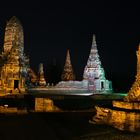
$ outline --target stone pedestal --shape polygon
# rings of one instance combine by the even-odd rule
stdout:
[[[61,110],[54,105],[52,100],[48,98],[36,98],[35,101],[35,111],[38,112],[48,112],[52,111],[51,112],[55,111],[59,111]]]

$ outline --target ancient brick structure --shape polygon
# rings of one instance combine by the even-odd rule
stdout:
[[[43,64],[41,62],[39,65],[38,79],[38,85],[41,86],[45,86],[46,84],[46,82],[44,76]]]
[[[140,101],[140,43],[139,45],[137,53],[136,51],[137,59],[137,71],[136,78],[131,88],[128,93],[129,94],[125,97],[125,101]]]
[[[140,99],[140,44],[138,50],[136,54],[137,54],[137,72],[136,79],[132,87],[128,93],[128,94],[124,99],[124,101],[113,101],[112,104],[113,107],[111,108],[105,108],[103,105],[102,107],[96,106],[96,114],[93,118],[91,122],[94,123],[98,124],[98,123],[102,124],[100,123],[111,125],[121,130],[135,131],[139,131],[140,129],[140,101],[139,103]]]
[[[29,64],[29,59],[25,56],[24,51],[24,41],[23,30],[22,26],[20,22],[16,17],[12,17],[7,23],[5,31],[4,41],[4,45],[3,50],[0,55],[0,87],[1,93],[21,93],[25,92],[26,86],[26,82],[28,74]]]
[[[69,50],[67,50],[66,60],[65,63],[63,72],[61,76],[62,81],[66,81],[75,80],[75,76],[73,70],[71,62]]]
[[[88,80],[89,84],[89,89],[95,91],[103,91],[107,92],[108,91],[112,92],[112,82],[106,79],[105,76],[104,68],[102,67],[98,52],[97,47],[95,35],[93,35],[92,47],[91,48],[90,54],[88,59],[87,64],[85,67],[83,77],[84,80]]]

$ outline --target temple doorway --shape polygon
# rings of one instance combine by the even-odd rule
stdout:
[[[104,89],[104,82],[102,80],[101,85],[101,89]]]
[[[14,80],[14,89],[18,88],[19,82],[19,80]]]

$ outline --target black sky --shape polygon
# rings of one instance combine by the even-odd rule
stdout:
[[[3,37],[6,20],[7,20],[14,15],[18,17],[22,24],[24,29],[25,47],[25,51],[30,57],[30,61],[31,67],[37,71],[39,62],[43,62],[46,75],[49,76],[50,66],[55,60],[57,65],[57,70],[60,72],[64,64],[65,57],[67,48],[71,49],[70,50],[72,63],[78,80],[82,79],[83,70],[86,64],[91,46],[92,38],[92,33],[96,34],[96,38],[100,57],[103,66],[105,70],[107,79],[112,80],[114,89],[117,91],[128,91],[134,79],[136,68],[136,57],[135,52],[140,41],[140,18],[139,3],[122,2],[118,0],[110,2],[108,1],[94,1],[90,2],[82,2],[78,1],[74,2],[63,1],[54,1],[43,3],[30,2],[26,3],[19,2],[17,3],[5,3],[1,4],[0,9],[0,43],[2,48],[3,41]]]

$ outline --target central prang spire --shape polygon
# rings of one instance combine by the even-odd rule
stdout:
[[[62,81],[66,81],[75,80],[75,76],[73,70],[71,62],[69,50],[67,50],[66,60],[65,63],[63,72],[61,76]]]
[[[7,22],[5,30],[4,43],[2,50],[1,56],[3,63],[1,63],[1,70],[0,74],[1,86],[1,90],[5,93],[24,93],[30,84],[30,79],[28,76],[28,71],[30,67],[29,63],[29,59],[27,57],[24,53],[24,36],[22,24],[21,25],[20,21],[14,16]]]
[[[23,28],[19,20],[14,16],[7,22],[5,30],[4,45],[4,53],[7,54],[11,51],[11,49],[13,46],[13,42],[15,42],[15,36],[17,37],[16,40],[16,44],[18,44],[18,48],[20,53],[20,57],[22,57],[24,49],[24,39]]]

